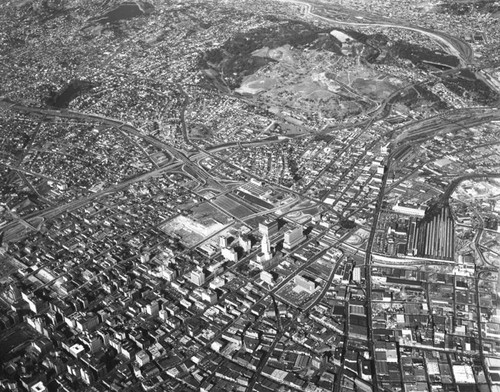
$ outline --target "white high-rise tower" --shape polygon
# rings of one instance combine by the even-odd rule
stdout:
[[[263,235],[261,243],[261,252],[266,255],[270,255],[271,253],[271,248],[269,239],[268,235]]]

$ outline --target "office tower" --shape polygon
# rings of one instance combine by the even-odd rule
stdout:
[[[204,284],[205,282],[205,276],[204,272],[200,269],[196,269],[191,272],[191,274],[190,279],[192,283],[198,286],[200,286]]]
[[[301,243],[305,238],[304,234],[303,236],[303,231],[301,226],[299,226],[284,233],[284,241],[283,245],[284,249],[289,250]]]
[[[278,224],[277,220],[267,219],[267,220],[261,223],[259,223],[259,231],[264,237],[264,235],[271,236],[277,233],[278,231]]]

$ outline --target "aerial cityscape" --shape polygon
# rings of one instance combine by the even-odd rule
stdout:
[[[500,1],[485,0],[1,0],[0,9],[0,391],[55,392],[69,391],[408,392],[500,392]]]

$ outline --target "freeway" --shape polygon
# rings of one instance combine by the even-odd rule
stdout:
[[[450,53],[459,58],[463,66],[467,66],[474,63],[473,52],[470,46],[465,42],[447,33],[435,31],[430,29],[411,25],[406,25],[395,23],[390,23],[366,22],[362,23],[358,22],[344,22],[313,14],[317,17],[337,24],[362,27],[369,27],[396,28],[409,30],[421,33],[437,41],[446,47]]]
[[[455,178],[448,186],[443,194],[441,195],[440,200],[442,203],[446,204],[453,193],[459,185],[463,182],[467,180],[479,180],[491,178],[500,178],[500,173],[473,173]]]
[[[33,223],[28,222],[20,216],[14,211],[10,209],[8,205],[4,203],[2,203],[4,207],[8,210],[10,215],[17,221],[27,229],[29,229],[33,231],[37,231],[40,229],[36,227],[32,224]],[[43,223],[43,217],[40,221],[39,226]]]
[[[387,182],[391,157],[390,155],[387,164],[387,168],[383,176],[383,177],[376,206],[372,225],[369,238],[367,244],[365,256],[365,264],[366,272],[365,270],[366,293],[366,306],[368,326],[368,345],[372,363],[372,369],[375,369],[375,358],[374,343],[372,331],[372,317],[371,294],[372,290],[371,275],[372,250],[379,218],[382,207],[385,194],[385,189]],[[379,388],[377,380],[377,374],[373,373],[373,392],[378,392]]]
[[[35,218],[39,218],[50,219],[64,212],[78,209],[91,201],[102,197],[108,194],[114,193],[125,188],[134,183],[147,180],[148,179],[162,173],[167,172],[181,165],[180,163],[175,162],[169,165],[128,179],[118,184],[114,185],[95,193],[80,198],[62,205],[50,207],[39,212],[23,217],[24,220],[31,220]],[[4,233],[4,241],[8,242],[17,238],[24,228],[24,226],[20,227],[19,222],[9,222],[1,228]]]
[[[464,66],[474,63],[474,54],[472,49],[468,43],[450,34],[443,32],[398,21],[396,22],[384,17],[342,7],[336,4],[334,9],[331,5],[320,3],[316,3],[312,1],[280,0],[286,2],[303,6],[304,10],[305,16],[310,16],[327,22],[351,26],[366,27],[399,28],[414,31],[426,35],[439,43],[447,49],[452,54],[458,57]],[[346,14],[356,14],[364,21],[360,22],[348,22],[332,18],[328,15],[342,10]]]
[[[211,186],[221,189],[224,189],[219,183],[213,180],[210,174],[189,159],[187,155],[181,151],[149,135],[144,134],[132,125],[121,120],[91,113],[83,113],[67,110],[58,110],[30,107],[8,101],[4,99],[0,101],[0,109],[1,107],[14,111],[21,112],[49,117],[76,119],[100,122],[116,128],[129,134],[141,138],[149,143],[165,152],[170,158],[170,165],[162,167],[145,174],[137,176],[90,196],[84,197],[62,206],[46,209],[34,215],[25,217],[27,219],[37,216],[43,217],[47,219],[55,216],[69,209],[75,209],[102,195],[122,189],[132,183],[146,179],[154,175],[174,169],[183,164],[181,167],[184,173],[206,182],[211,181]],[[6,232],[5,241],[11,240],[19,235],[19,230],[15,230],[15,223],[10,223],[1,228]],[[2,164],[14,170],[22,171],[20,169],[6,164]],[[36,173],[29,173],[26,173],[36,175]]]
[[[343,257],[340,257],[332,268],[327,282],[325,284],[321,291],[317,296],[304,310],[304,312],[306,312],[313,308],[318,304],[319,304],[328,291],[331,286],[333,279],[338,268],[339,267]]]
[[[490,388],[492,387],[491,382],[491,378],[489,374],[489,368],[485,362],[485,356],[483,344],[483,317],[481,309],[481,297],[479,291],[480,270],[475,267],[474,276],[474,282],[476,314],[476,318],[477,328],[479,332],[478,335],[478,339],[480,358],[483,368],[485,371]],[[483,266],[486,266],[487,261],[483,253],[480,248],[480,243],[484,229],[484,221],[481,215],[476,211],[478,217],[480,221],[480,226],[474,238],[472,248],[479,256],[482,262]],[[460,181],[455,185],[459,185]],[[450,188],[454,188],[452,185]]]
[[[390,155],[388,156],[386,164],[386,169],[382,179],[382,182],[378,196],[369,237],[367,244],[365,256],[366,280],[366,294],[368,329],[368,344],[371,355],[373,368],[375,368],[374,351],[374,343],[372,331],[372,322],[371,291],[372,287],[371,278],[371,268],[373,260],[372,250],[379,218],[382,207],[391,165],[397,162],[396,158],[401,150],[406,148],[408,144],[412,143],[411,138],[405,138],[403,143],[394,148]],[[374,374],[373,385],[373,391],[378,392],[379,388],[376,374]],[[450,189],[454,189],[461,181],[457,180],[456,184],[451,184]],[[442,117],[440,121],[444,121]],[[410,139],[410,141],[405,140]]]
[[[287,137],[270,136],[265,138],[246,141],[241,141],[229,142],[218,145],[210,146],[205,149],[205,151],[212,153],[234,147],[256,147],[269,144],[276,143],[282,143],[290,139],[297,138],[303,135],[300,134]]]
[[[83,118],[90,120],[99,121],[116,127],[132,135],[140,137],[150,143],[167,152],[172,160],[178,160],[168,166],[134,178],[100,192],[56,208],[50,208],[42,212],[39,216],[49,218],[55,214],[77,208],[93,199],[121,189],[131,183],[144,180],[150,176],[164,171],[171,170],[182,165],[184,172],[191,171],[194,177],[207,181],[213,178],[210,174],[195,164],[194,159],[200,158],[205,154],[211,155],[208,151],[199,153],[189,157],[184,153],[168,145],[153,137],[143,134],[130,124],[125,123],[119,120],[97,115],[79,113],[71,111],[59,111],[33,108],[29,108],[14,104],[9,107],[14,110],[25,111],[45,115],[70,118]],[[432,30],[408,25],[398,25],[386,22],[382,23],[375,22],[353,23],[338,21],[319,15],[314,7],[315,13],[311,13],[311,7],[308,3],[300,2],[294,2],[304,5],[305,12],[320,19],[325,19],[333,23],[363,26],[370,26],[393,27],[418,31],[431,37],[441,42],[465,64],[472,62],[472,52],[467,44],[447,34],[436,32]],[[371,250],[381,204],[384,197],[388,170],[386,171],[378,198],[375,216],[370,234],[369,245],[366,254],[365,265],[367,269],[367,301],[370,305],[371,286],[369,269],[373,262]],[[433,124],[429,124],[425,127],[418,127],[413,131],[397,140],[405,143],[408,139],[415,138],[419,139],[448,128],[450,124],[443,124],[446,119],[440,118]],[[364,123],[368,128],[376,118],[385,117],[390,113],[391,104],[400,95],[401,91],[397,91],[387,99],[372,113],[372,117]],[[460,119],[465,124],[459,124],[459,128],[468,127],[482,121],[477,119],[471,119],[476,112],[468,112],[470,123],[464,119]],[[248,145],[256,146],[262,144],[280,142],[279,139],[270,138],[249,142]],[[232,144],[221,146],[214,146],[210,152],[231,147]],[[189,142],[185,124],[183,120],[183,134],[185,141]],[[373,351],[373,344],[370,325],[369,330],[369,343]],[[320,300],[325,291],[324,290],[308,309]],[[325,289],[330,285],[335,269],[332,272]],[[371,321],[371,307],[367,306],[367,312]],[[391,155],[387,164],[388,168],[395,155]],[[277,334],[277,338],[273,344],[272,349],[279,339]],[[415,85],[405,86],[404,89],[414,87]],[[186,106],[189,98],[185,94],[186,100]],[[375,382],[375,391],[377,391],[377,383]],[[246,173],[253,177],[257,177],[250,173]],[[361,132],[355,136],[360,137]],[[456,72],[454,69],[448,72]],[[267,360],[263,360],[263,366]],[[284,329],[280,329],[281,334]],[[260,373],[261,368],[256,374]]]
[[[211,175],[198,165],[196,161],[204,155],[218,158],[206,151],[202,151],[188,158],[185,154],[149,135],[145,135],[131,125],[120,120],[93,114],[80,113],[72,111],[62,111],[38,108],[33,108],[5,101],[0,101],[0,105],[12,110],[37,114],[52,117],[60,117],[104,122],[110,126],[114,126],[135,136],[140,137],[164,151],[173,159],[175,158],[184,163],[182,171],[206,182],[211,181],[213,186],[220,189],[221,185],[212,179]],[[458,118],[449,121],[465,121],[464,124],[456,124],[460,128],[500,119],[500,110],[464,109],[450,112],[448,116],[457,113]],[[416,128],[411,137],[433,135],[437,129],[443,129],[442,116],[410,124]],[[89,197],[80,199],[80,203],[74,202],[66,206],[49,208],[38,215],[48,218],[52,217],[64,211],[68,208],[73,209],[107,192],[101,191]],[[384,116],[388,114],[393,99],[397,96],[397,91],[381,104],[376,113]],[[277,142],[278,140],[268,138],[263,140],[257,140],[249,143],[254,146],[262,143]],[[132,182],[128,181],[121,184],[124,186],[147,177],[139,177]],[[407,136],[407,132],[402,132],[398,139],[406,139],[403,135]],[[177,164],[167,166],[163,169],[172,170]],[[374,120],[374,115],[364,126],[371,124]],[[432,123],[427,127],[423,126],[423,121]],[[6,230],[14,228],[11,224]],[[150,174],[158,173],[158,169]],[[116,190],[123,189],[120,185]],[[460,115],[468,117],[465,120]],[[107,191],[113,192],[113,187]],[[26,216],[27,220],[33,216]],[[215,151],[219,147],[214,146]],[[256,176],[248,173],[252,177]]]
[[[111,187],[107,189],[79,199],[61,206],[49,208],[35,214],[25,217],[27,219],[38,217],[49,219],[63,212],[76,209],[97,198],[109,193],[115,192],[135,182],[141,181],[162,172],[171,171],[180,167],[182,172],[205,183],[210,182],[210,186],[220,190],[224,188],[218,181],[214,180],[212,176],[198,164],[198,160],[204,155],[208,155],[213,157],[213,155],[203,151],[189,157],[184,153],[165,143],[151,136],[144,134],[132,125],[121,120],[91,113],[83,113],[67,110],[58,110],[30,107],[0,99],[0,106],[14,111],[23,112],[50,117],[56,117],[72,119],[82,119],[88,121],[98,121],[118,129],[126,134],[136,136],[155,146],[169,155],[171,164],[142,175],[133,178]],[[5,240],[8,241],[13,239],[19,237],[20,232],[17,222],[11,222],[2,228],[6,233]],[[261,140],[257,140],[247,143],[246,145],[257,146],[263,144],[281,142],[279,138],[268,138]],[[214,146],[214,151],[217,151],[220,147],[225,148],[230,147],[230,144],[222,146]],[[183,127],[184,138],[187,137],[185,128]],[[9,167],[14,170],[22,170],[15,167]],[[186,104],[188,99],[186,95]]]
[[[310,16],[331,23],[342,25],[357,27],[372,27],[395,28],[413,31],[423,34],[434,40],[450,54],[456,56],[460,61],[460,66],[455,69],[471,67],[477,77],[485,83],[494,91],[500,94],[500,84],[488,69],[476,69],[473,49],[467,42],[448,33],[399,21],[394,21],[379,15],[375,15],[349,9],[335,5],[335,10],[329,5],[322,3],[316,4],[312,1],[280,0],[289,3],[301,5],[304,11],[304,16]],[[327,15],[339,10],[348,15],[356,14],[364,21],[352,22],[348,22],[336,19]]]
[[[465,109],[455,110],[433,117],[426,118],[407,125],[394,131],[401,133],[391,142],[393,146],[409,142],[416,143],[421,142],[432,137],[444,131],[449,132],[454,132],[463,129],[468,129],[472,127],[500,120],[500,109],[487,109],[467,108]]]
[[[447,50],[449,54],[456,56],[460,61],[460,65],[454,69],[471,67],[471,70],[475,72],[476,76],[490,87],[494,91],[500,94],[500,84],[498,80],[492,76],[491,71],[484,69],[477,69],[475,65],[475,59],[473,49],[467,42],[448,33],[399,21],[395,21],[382,16],[383,15],[376,15],[335,5],[335,9],[330,5],[323,3],[315,3],[314,1],[278,0],[285,2],[303,6],[304,15],[316,18],[331,23],[342,25],[357,27],[371,27],[394,28],[408,30],[417,32],[427,36],[438,43],[443,49]],[[355,15],[363,21],[350,22],[339,20],[328,15],[339,11],[348,16]]]
[[[186,159],[186,156],[172,147],[151,136],[142,133],[132,125],[121,120],[93,113],[84,113],[68,110],[57,110],[34,107],[30,107],[0,99],[0,106],[14,111],[36,114],[49,117],[55,117],[73,119],[82,119],[88,121],[97,121],[128,132],[143,139],[162,150],[166,150],[171,158],[176,157],[181,160]]]
[[[180,113],[180,119],[182,132],[184,140],[186,144],[190,145],[192,144],[188,134],[187,127],[185,119],[185,114],[188,106],[190,102],[189,95],[188,95],[180,84],[177,84],[177,86],[182,95],[183,95],[184,99]]]
[[[39,122],[36,128],[33,133],[30,137],[28,141],[23,147],[23,152],[17,156],[15,156],[9,153],[5,152],[8,157],[13,160],[13,166],[19,167],[29,152],[33,150],[32,148],[34,143],[40,132],[42,124],[42,122]],[[19,171],[11,171],[11,172],[5,182],[7,184],[11,183],[11,182],[15,177],[16,172],[19,173],[23,173]]]
[[[229,166],[244,173],[251,178],[254,178],[264,183],[269,183],[269,181],[255,174],[250,172],[243,167],[235,165],[220,157],[211,154],[204,150],[203,153],[219,161],[224,163]],[[284,186],[274,183],[270,184],[275,188],[279,189],[284,192],[295,195],[307,200],[329,207],[326,203],[321,202],[315,199],[309,197],[305,195],[301,192],[298,192]]]
[[[471,108],[464,109],[455,109],[445,113],[413,122],[395,130],[399,134],[391,142],[393,148],[397,148],[398,152],[404,151],[405,148],[410,148],[425,140],[429,139],[440,133],[457,131],[461,129],[465,129],[494,121],[498,121],[500,114],[499,109]],[[464,176],[463,180],[475,178],[487,178],[498,177],[497,173],[472,173]],[[441,196],[441,200],[447,200],[457,185],[452,182],[447,189],[446,194]],[[364,203],[356,210],[348,215],[348,217],[353,215],[374,201],[369,200]],[[393,189],[401,181],[391,184],[390,189]],[[453,180],[461,182],[459,177]],[[439,194],[442,190],[435,189]],[[397,159],[397,155],[393,157]]]
[[[43,178],[43,179],[55,182],[59,182],[58,180],[49,176],[39,173],[33,172],[29,170],[23,169],[17,166],[14,166],[0,161],[0,165],[17,172],[37,177]]]
[[[113,118],[97,114],[89,113],[84,113],[68,110],[56,110],[25,106],[17,103],[13,103],[5,100],[0,100],[0,107],[15,111],[41,115],[49,117],[55,117],[73,119],[82,119],[88,121],[95,121],[103,123],[138,137],[144,140],[163,151],[169,156],[171,161],[175,158],[179,161],[184,163],[188,169],[195,173],[197,178],[208,179],[212,177],[205,170],[194,164],[187,154],[160,140],[152,136],[143,133],[131,124],[118,119]]]
[[[372,250],[379,219],[383,204],[389,174],[391,165],[394,163],[394,157],[398,155],[400,149],[405,148],[407,145],[402,145],[392,151],[387,159],[386,166],[377,200],[369,237],[367,243],[364,263],[365,271],[366,293],[366,309],[368,325],[368,332],[367,341],[372,363],[372,368],[375,369],[374,341],[373,337],[371,296],[372,294],[371,268],[372,264]],[[380,388],[379,387],[376,372],[373,375],[373,392],[378,392]]]

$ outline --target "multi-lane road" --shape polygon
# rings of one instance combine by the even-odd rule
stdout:
[[[162,173],[181,170],[196,179],[224,191],[225,187],[219,183],[219,180],[202,168],[199,162],[206,157],[221,159],[211,153],[233,147],[236,143],[210,147],[209,151],[200,151],[190,155],[140,131],[131,124],[109,117],[66,110],[62,111],[38,108],[32,108],[1,100],[0,105],[14,111],[25,112],[47,116],[96,121],[118,128],[127,134],[139,137],[163,151],[169,156],[170,161],[167,165],[144,174],[133,177],[99,192],[78,199],[64,205],[51,207],[27,217],[28,222],[36,218],[50,219],[66,211],[71,211],[107,194],[119,191],[133,183],[141,181]],[[379,192],[371,230],[365,255],[367,316],[368,322],[368,345],[373,357],[373,342],[371,322],[371,282],[372,248],[379,215],[384,198],[390,165],[396,162],[397,153],[409,143],[422,140],[445,130],[466,128],[494,120],[500,120],[500,110],[471,108],[449,113],[445,116],[441,116],[416,122],[402,129],[394,145],[394,150],[387,159],[385,172]],[[334,24],[362,27],[366,26],[399,28],[418,32],[432,38],[450,53],[459,58],[462,66],[474,65],[474,57],[471,47],[465,42],[449,34],[400,22],[394,22],[363,13],[359,22],[348,22],[334,19],[331,15],[335,14],[327,5],[301,1],[281,0],[302,6],[306,15]],[[362,124],[368,127],[375,120],[390,114],[392,102],[403,90],[393,94],[371,113],[371,118]],[[308,262],[299,268],[268,292],[258,303],[275,294],[298,274],[313,262]],[[25,227],[18,222],[11,222],[0,229],[6,233],[6,240],[16,238]],[[331,284],[335,270],[334,268],[325,287],[318,297],[308,308],[310,308],[320,300]],[[275,137],[250,142],[252,146],[280,142]],[[262,359],[252,381],[253,386],[269,356]],[[183,134],[185,141],[189,142],[187,130],[183,123]],[[285,329],[281,328],[275,342],[278,342]],[[376,375],[374,375],[374,392],[378,391]],[[231,322],[215,337],[220,337],[223,332],[229,328]],[[259,178],[254,174],[244,171],[252,177]],[[452,73],[458,71],[454,69],[446,72]],[[304,194],[295,196],[304,198]],[[274,347],[273,342],[269,355]]]
[[[134,183],[141,182],[158,175],[175,169],[181,166],[179,162],[174,162],[159,169],[154,170],[147,173],[130,178],[118,184],[114,185],[102,190],[74,200],[68,203],[56,206],[53,206],[26,216],[22,218],[28,222],[31,222],[37,218],[51,219],[65,212],[75,210],[87,204],[92,201],[102,197],[108,194],[114,193],[125,188]],[[4,241],[8,242],[16,239],[25,228],[22,224],[17,221],[13,221],[6,224],[0,228],[4,233]]]
[[[368,13],[345,8],[337,4],[333,5],[311,1],[281,0],[279,1],[295,4],[301,6],[304,11],[304,15],[334,24],[345,25],[357,27],[369,27],[396,28],[409,30],[421,33],[436,41],[449,51],[449,53],[458,57],[464,66],[474,64],[474,54],[472,49],[468,43],[450,34],[443,32],[398,21],[393,21],[380,15],[376,15]],[[332,16],[340,12],[346,13],[357,17],[360,21],[354,22],[348,22],[336,19]]]
[[[414,31],[422,34],[432,39],[446,51],[450,54],[458,58],[460,62],[459,68],[465,68],[470,67],[475,71],[477,78],[485,82],[493,91],[500,93],[500,82],[486,69],[477,69],[474,53],[472,47],[465,41],[446,32],[416,25],[402,21],[395,21],[382,16],[360,11],[348,9],[337,4],[333,5],[311,1],[283,0],[278,0],[285,2],[298,5],[302,8],[304,15],[334,24],[355,27],[369,27],[392,28]],[[340,14],[355,16],[358,20],[354,22],[346,21],[334,18]]]

